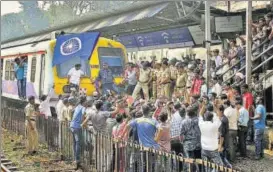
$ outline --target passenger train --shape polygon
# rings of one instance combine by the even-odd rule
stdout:
[[[90,78],[95,79],[97,76],[100,69],[102,62],[108,62],[109,66],[113,73],[116,84],[117,83],[121,82],[124,66],[127,61],[127,55],[125,47],[119,42],[109,39],[103,37],[99,37],[88,61],[82,61],[80,58],[74,57],[64,63],[54,66],[52,64],[54,49],[56,43],[56,39],[38,42],[30,42],[24,45],[1,48],[1,58],[2,64],[1,68],[2,72],[2,95],[5,99],[10,101],[15,100],[19,101],[17,82],[14,75],[14,59],[23,56],[27,57],[27,65],[28,63],[26,90],[27,97],[31,95],[35,96],[37,101],[41,95],[47,95],[54,84],[55,94],[55,98],[61,94],[68,93],[67,86],[68,81],[67,76],[68,71],[73,68],[75,64],[79,63],[82,65],[82,69],[86,75],[86,78],[81,78],[80,87],[86,90],[87,95],[91,95],[95,89],[95,87]]]

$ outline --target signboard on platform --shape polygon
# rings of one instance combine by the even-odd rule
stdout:
[[[194,44],[190,33],[188,29],[189,28],[179,28],[175,29],[171,29],[154,32],[145,33],[126,36],[122,36],[116,39],[119,41],[124,44],[127,48],[136,48],[136,47],[141,49],[145,48],[150,48],[154,47],[157,48],[178,47],[182,47],[193,46]]]
[[[193,39],[195,44],[198,45],[202,45],[204,40],[205,40],[205,32],[202,30],[201,25],[197,25],[193,26],[189,26],[188,28]],[[211,35],[212,41],[211,39],[211,43],[221,43],[221,40],[218,38],[217,37],[215,38],[212,36]]]
[[[218,33],[235,32],[243,31],[243,23],[242,16],[228,16],[226,17],[215,17],[215,22],[216,32]]]

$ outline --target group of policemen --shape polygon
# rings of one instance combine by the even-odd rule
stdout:
[[[168,99],[177,98],[189,98],[191,86],[192,86],[192,80],[198,70],[194,70],[197,66],[196,61],[181,61],[174,58],[170,61],[166,58],[163,58],[161,62],[152,61],[151,63],[147,61],[141,62],[140,66],[137,73],[137,79],[138,81],[132,96],[135,100],[137,98],[142,88],[145,100],[149,100],[151,96],[155,100],[160,97],[164,97]]]

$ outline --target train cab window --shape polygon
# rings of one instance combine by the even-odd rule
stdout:
[[[30,80],[31,82],[35,82],[35,78],[36,68],[36,57],[33,57],[31,63],[31,73]]]
[[[87,76],[91,76],[90,71],[91,73],[90,69],[89,60],[87,61],[83,60],[79,57],[74,57],[70,59],[59,65],[57,65],[57,69],[58,75],[60,78],[64,78],[68,76],[67,75],[70,69],[71,69],[76,66],[74,65],[76,64],[81,64],[81,69],[85,74]]]
[[[100,62],[100,65],[102,68],[102,64],[106,62],[109,66],[112,72],[114,77],[121,76],[123,75],[123,68],[124,58],[124,54],[121,48],[113,48],[105,47],[101,47],[99,48],[98,49],[99,58]]]

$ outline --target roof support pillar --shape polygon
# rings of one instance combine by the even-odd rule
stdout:
[[[207,51],[206,56],[206,77],[207,91],[208,94],[208,91],[210,79],[210,52],[211,36],[211,27],[210,27],[211,25],[210,20],[211,22],[210,17],[210,1],[205,1],[205,33],[206,47]]]
[[[247,22],[246,23],[246,84],[248,84],[248,86],[251,82],[251,67],[252,63],[251,59],[252,55],[251,50],[252,38],[251,40],[252,34],[252,28],[251,24],[252,18],[252,1],[248,1],[248,3],[246,13]]]

